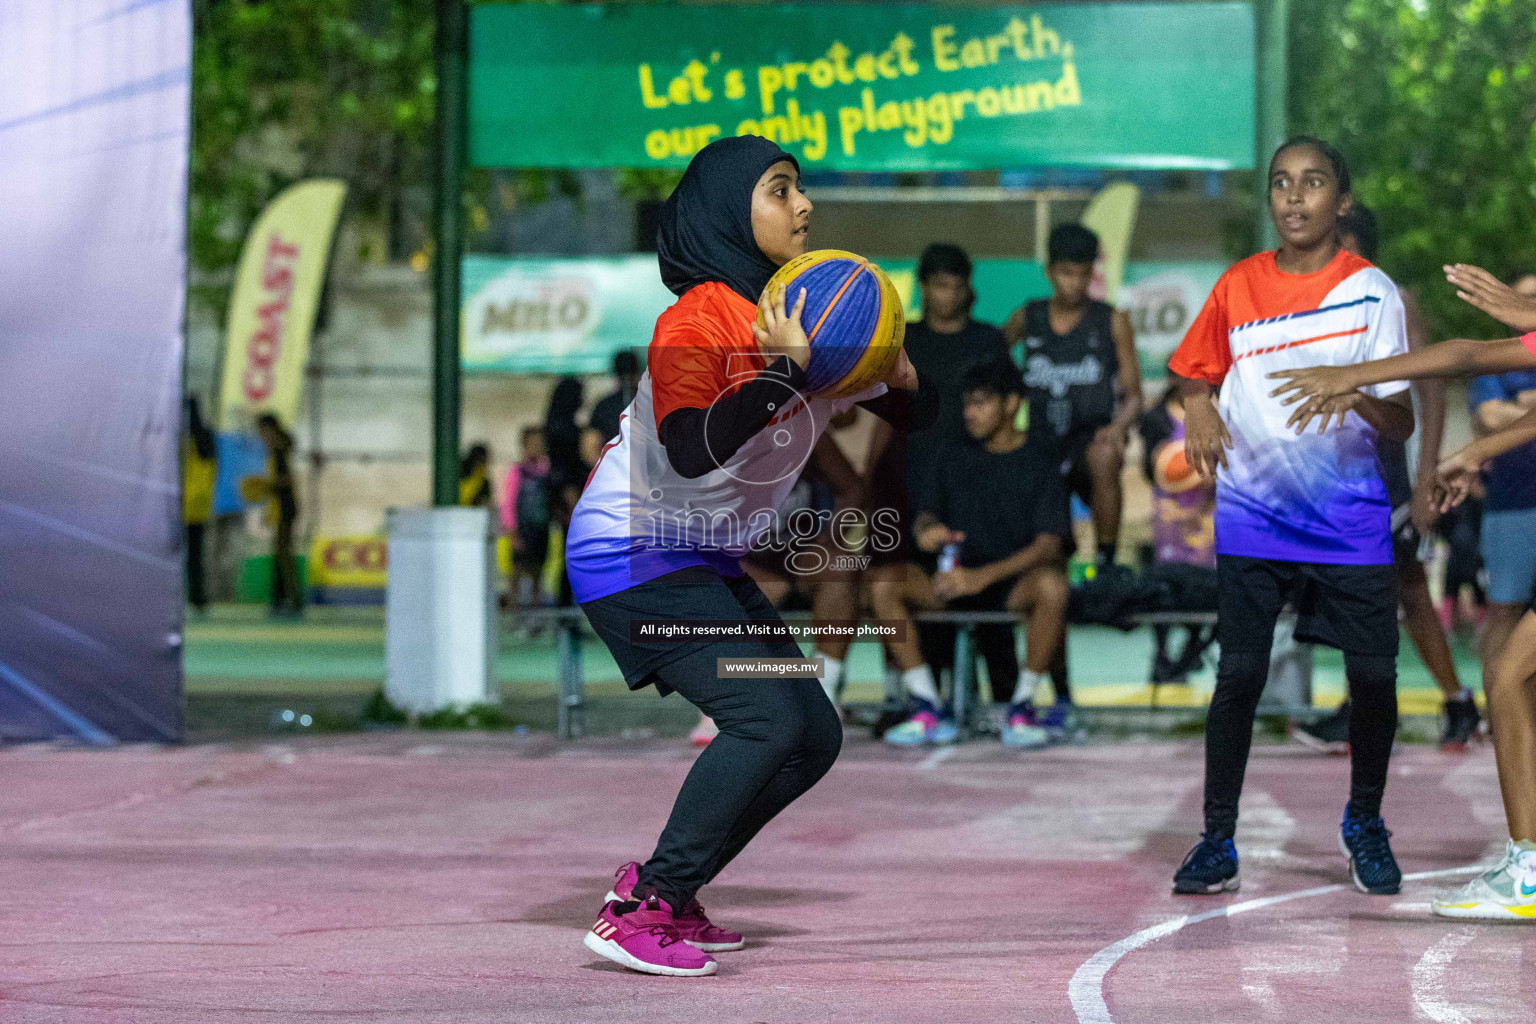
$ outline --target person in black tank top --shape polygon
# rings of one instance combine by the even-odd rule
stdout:
[[[1022,343],[1020,359],[1028,393],[1030,424],[1045,423],[1058,440],[1069,485],[1091,507],[1099,563],[1113,562],[1117,548],[1123,500],[1120,479],[1128,433],[1142,409],[1141,380],[1132,327],[1126,314],[1088,296],[1099,251],[1099,237],[1081,225],[1065,224],[1050,232],[1046,273],[1053,287],[1053,298],[1031,301],[1011,315],[1003,331],[1010,344]]]

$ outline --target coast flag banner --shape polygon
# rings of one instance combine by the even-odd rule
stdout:
[[[248,234],[242,252],[230,305],[220,398],[219,427],[226,431],[248,431],[258,415],[269,411],[290,426],[298,414],[304,371],[317,307],[325,277],[331,240],[345,199],[346,185],[337,180],[315,179],[292,186],[272,200]]]

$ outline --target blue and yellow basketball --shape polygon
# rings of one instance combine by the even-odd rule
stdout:
[[[792,309],[802,287],[807,291],[801,322],[812,348],[806,372],[810,393],[826,397],[847,397],[866,390],[886,377],[897,359],[904,341],[905,317],[900,297],[890,279],[878,266],[853,253],[837,250],[819,250],[806,253],[783,265],[772,277],[765,295],[784,287],[786,308]]]

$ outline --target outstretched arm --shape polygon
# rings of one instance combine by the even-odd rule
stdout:
[[[1489,460],[1536,440],[1536,410],[1532,410],[1503,430],[1481,437],[1446,459],[1440,466],[1437,475],[1437,483],[1443,494],[1440,507],[1443,513],[1464,500],[1481,471],[1483,464]]]
[[[1412,523],[1422,533],[1429,533],[1438,517],[1434,495],[1436,471],[1441,458],[1446,408],[1445,383],[1439,379],[1423,379],[1412,385],[1418,400],[1417,410],[1420,443],[1411,506]],[[1406,338],[1410,352],[1422,351],[1430,345],[1427,327],[1414,295],[1406,289],[1398,288],[1404,306]]]
[[[1313,417],[1335,411],[1332,401],[1366,386],[1398,380],[1497,373],[1536,367],[1536,357],[1517,337],[1492,341],[1454,339],[1399,356],[1346,366],[1324,366],[1272,372],[1267,377],[1284,381],[1271,393],[1271,397],[1282,397],[1285,404],[1301,403],[1289,422],[1302,430]]]
[[[1524,332],[1536,331],[1536,299],[1519,293],[1481,268],[1460,264],[1443,267],[1447,280],[1457,288],[1457,296],[1516,330]]]

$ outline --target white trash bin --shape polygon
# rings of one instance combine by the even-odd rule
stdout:
[[[387,511],[388,569],[386,596],[386,698],[399,709],[418,714],[489,701],[492,690],[492,674],[496,650],[496,606],[495,567],[489,510],[485,508],[451,507],[443,508],[394,508]]]

